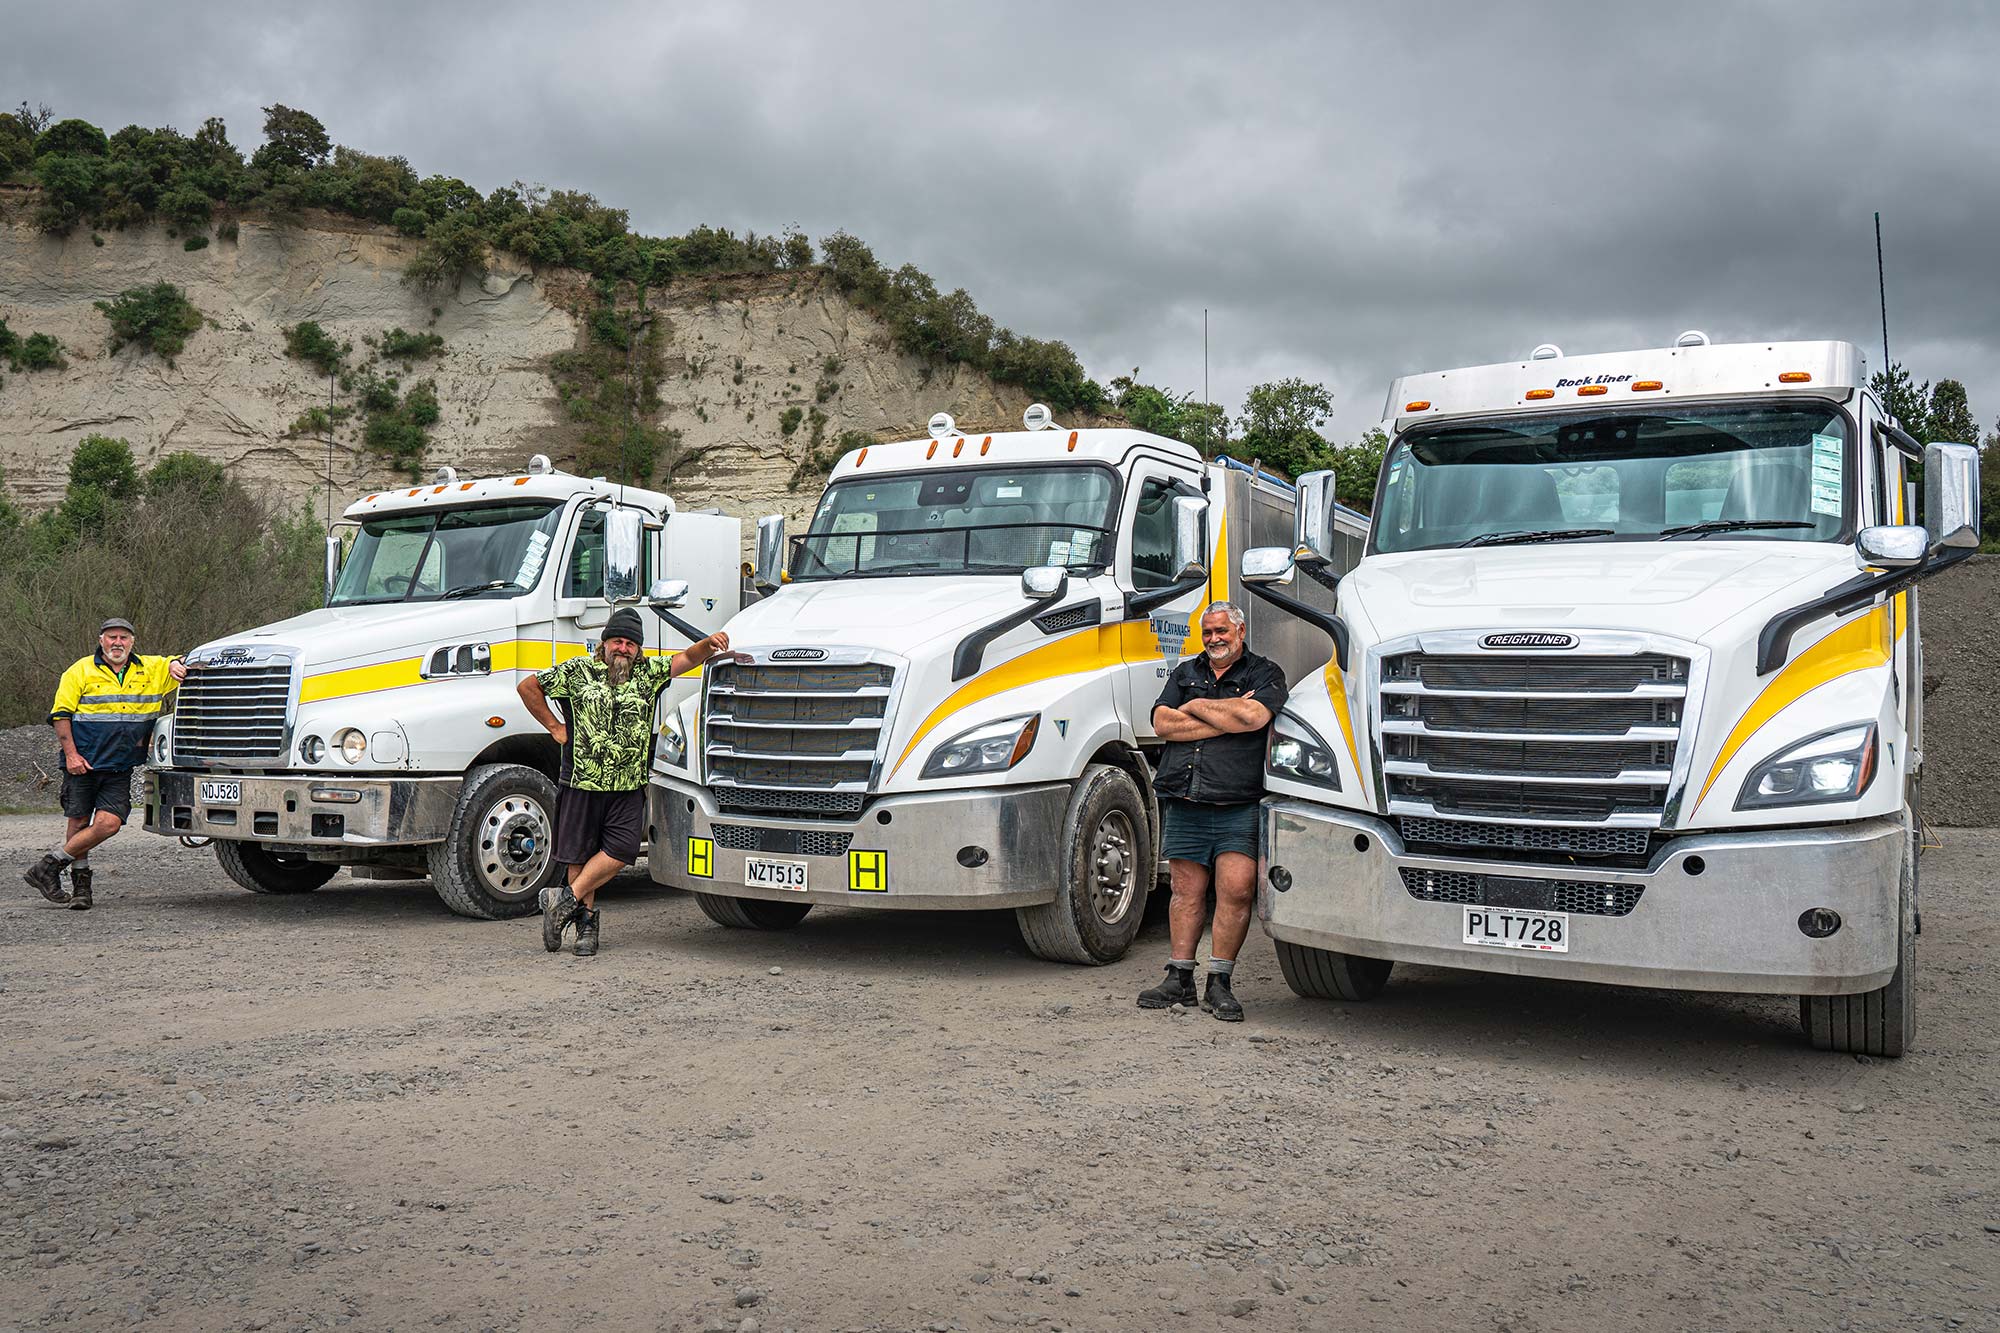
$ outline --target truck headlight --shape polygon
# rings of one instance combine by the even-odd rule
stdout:
[[[1877,768],[1877,727],[1873,722],[1852,724],[1815,735],[1765,760],[1750,773],[1735,806],[1737,810],[1849,801],[1857,798],[1869,788]]]
[[[170,742],[169,735],[163,730],[157,731],[152,744],[152,752],[153,762],[157,765],[165,765],[168,761]]]
[[[338,731],[332,736],[333,743],[338,749],[343,760],[349,764],[356,764],[362,761],[367,752],[367,736],[360,729],[349,727]]]
[[[663,723],[656,742],[655,757],[657,761],[671,767],[680,767],[686,762],[687,742],[676,717],[670,713]]]
[[[299,744],[299,755],[302,762],[307,765],[315,765],[321,762],[326,752],[326,742],[317,735],[306,735]]]
[[[932,752],[921,773],[922,778],[946,777],[1010,769],[1029,753],[1038,733],[1039,713],[996,720],[963,733],[940,745]]]
[[[1273,721],[1267,740],[1267,772],[1274,775],[1340,791],[1338,769],[1333,750],[1314,732],[1301,721],[1289,713],[1280,713]]]

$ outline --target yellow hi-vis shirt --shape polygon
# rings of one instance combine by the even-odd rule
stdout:
[[[126,770],[144,761],[155,723],[165,700],[179,686],[170,673],[168,657],[132,655],[122,674],[113,670],[98,652],[68,667],[59,683],[48,720],[68,718],[76,748],[93,769]]]

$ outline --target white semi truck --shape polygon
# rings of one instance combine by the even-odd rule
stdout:
[[[1244,551],[1292,532],[1293,488],[1238,462],[1210,462],[1182,443],[1129,429],[1062,429],[1037,405],[1020,433],[960,434],[947,414],[932,419],[931,438],[873,445],[847,454],[833,470],[808,531],[787,555],[781,518],[760,521],[757,580],[774,590],[730,622],[731,653],[710,662],[699,698],[684,699],[662,724],[651,793],[654,879],[692,891],[713,921],[740,928],[789,928],[818,903],[881,909],[1013,909],[1029,949],[1048,959],[1096,964],[1120,957],[1136,934],[1159,867],[1151,711],[1168,670],[1199,647],[1198,614],[1212,600],[1247,601],[1230,575]],[[1297,675],[1324,655],[1316,632],[1282,606],[1248,607],[1250,644]],[[1365,521],[1342,511],[1334,542],[1357,557]]]
[[[558,747],[519,702],[519,675],[590,650],[615,604],[652,605],[650,652],[669,652],[723,624],[740,605],[740,522],[717,514],[679,511],[665,494],[560,473],[538,454],[523,473],[467,481],[442,468],[430,484],[367,495],[344,511],[352,543],[329,537],[326,607],[195,649],[173,713],[157,729],[144,804],[147,829],[163,835],[212,840],[221,867],[241,887],[267,895],[311,891],[346,866],[362,877],[429,880],[442,901],[461,915],[496,919],[536,911],[538,891],[551,880]]]
[[[1543,977],[1691,990],[1799,995],[1805,1033],[1818,1048],[1896,1057],[1911,1041],[1924,735],[1917,583],[1977,547],[1977,455],[1964,444],[1917,444],[1868,391],[1860,350],[1840,341],[1716,345],[1692,331],[1666,349],[1571,357],[1545,345],[1526,360],[1403,377],[1390,390],[1391,427],[1366,555],[1338,582],[1334,654],[1292,698],[1271,732],[1259,911],[1290,986],[1300,995],[1362,1001],[1379,992],[1396,961]],[[1244,577],[1271,590],[1342,560],[1311,502],[1332,480],[1321,473],[1301,480],[1301,523],[1291,547],[1249,552]]]

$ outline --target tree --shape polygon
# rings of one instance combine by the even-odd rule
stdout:
[[[54,121],[54,113],[47,103],[40,103],[31,109],[27,100],[23,98],[13,115],[31,136],[38,135]]]
[[[1942,441],[1977,444],[1979,438],[1978,426],[1969,406],[1964,386],[1956,380],[1940,379],[1931,391],[1926,417],[1926,433],[1917,437],[1922,442]]]
[[[1366,513],[1372,510],[1377,480],[1388,443],[1388,436],[1379,428],[1370,428],[1358,442],[1332,450],[1330,465],[1336,476],[1336,497],[1342,503]]]
[[[251,165],[267,170],[280,169],[305,170],[320,165],[331,152],[332,144],[323,123],[309,113],[279,104],[263,108],[265,142],[252,157]]]
[[[218,506],[228,493],[230,482],[224,469],[220,464],[190,452],[178,451],[164,455],[145,475],[142,488],[148,500],[157,500],[177,495]]]
[[[1929,381],[1917,388],[1900,363],[1892,362],[1887,372],[1878,372],[1869,379],[1869,389],[1911,436],[1922,442],[1931,438],[1928,420],[1928,405],[1932,390]]]
[[[92,434],[79,445],[72,456],[65,495],[50,518],[51,534],[60,546],[86,534],[100,533],[113,525],[138,495],[139,481],[130,446],[125,439]]]
[[[38,134],[35,144],[35,153],[38,158],[51,154],[60,154],[103,157],[109,152],[109,142],[103,130],[82,119],[68,119],[55,124]]]
[[[1228,448],[1232,456],[1260,460],[1293,477],[1324,465],[1329,443],[1319,431],[1331,415],[1332,395],[1323,385],[1310,383],[1295,377],[1250,388],[1239,423],[1242,436]]]

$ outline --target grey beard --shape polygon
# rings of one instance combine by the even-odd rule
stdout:
[[[630,659],[619,657],[607,657],[606,662],[608,683],[614,687],[622,685],[630,678],[633,664]]]

